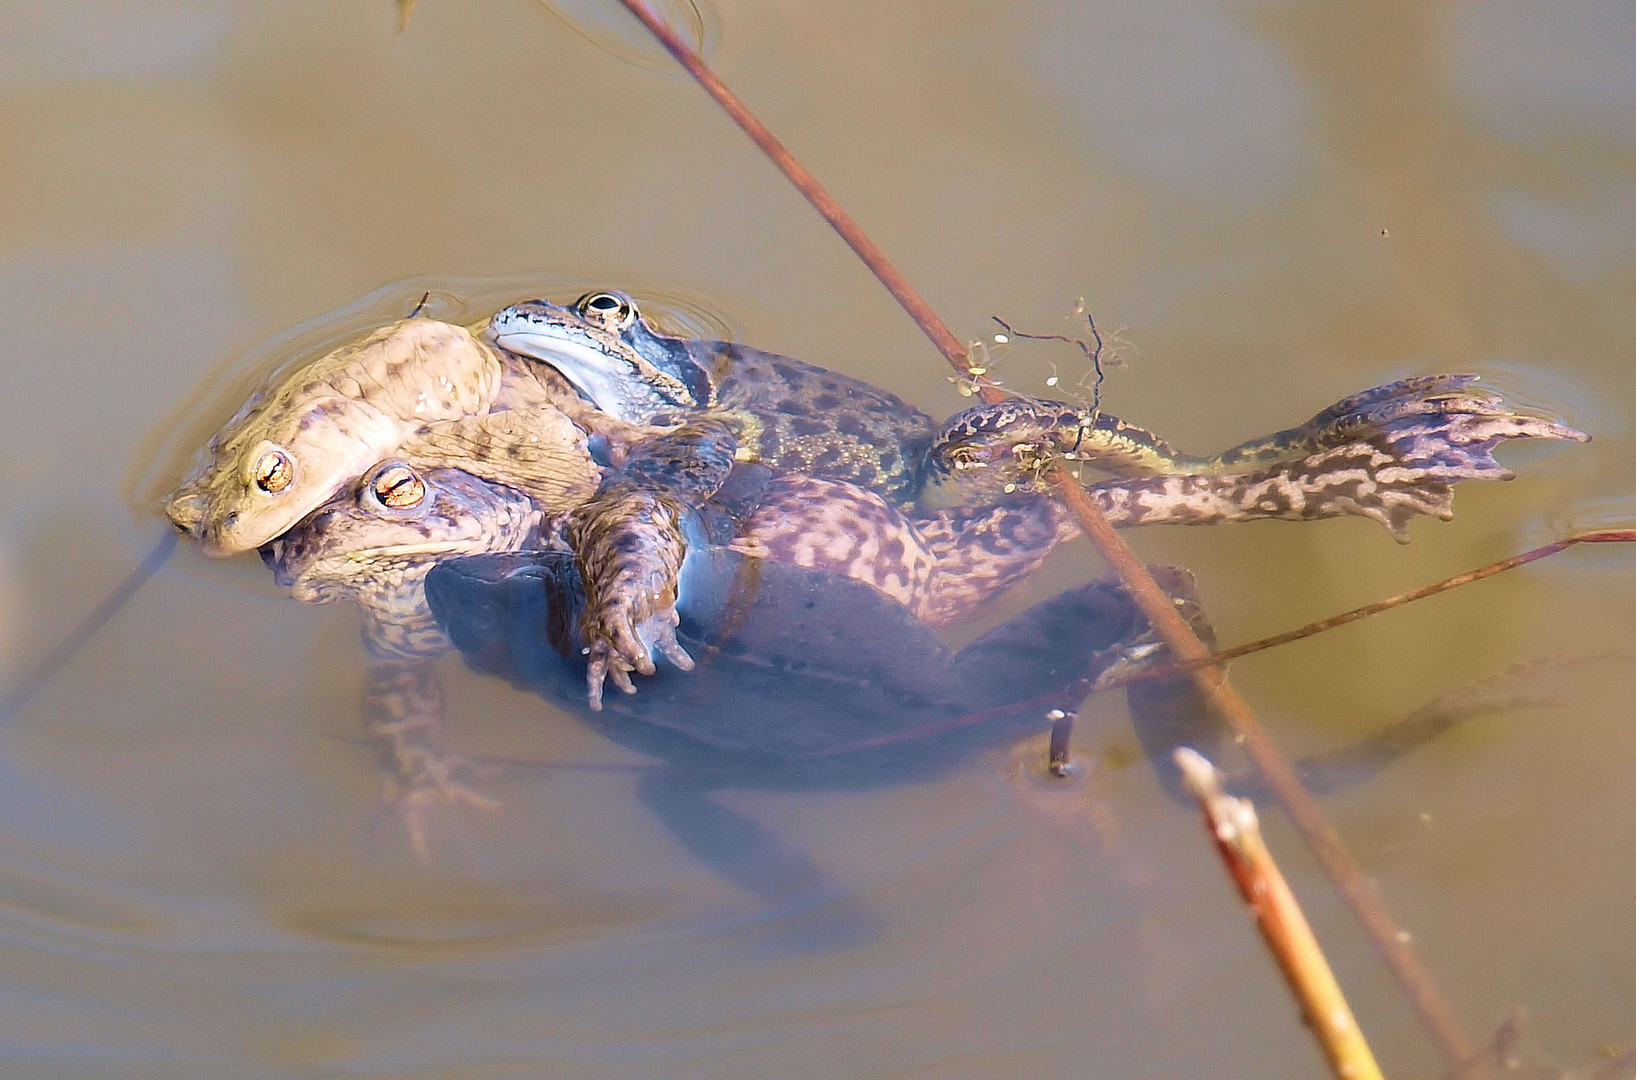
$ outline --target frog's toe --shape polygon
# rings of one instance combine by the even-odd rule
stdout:
[[[679,670],[692,671],[696,664],[690,655],[675,638],[674,627],[667,625],[656,639],[654,645],[661,655]]]
[[[499,811],[500,802],[480,792],[466,782],[463,776],[478,777],[482,770],[469,760],[458,755],[443,755],[434,767],[426,769],[412,778],[395,778],[388,781],[385,796],[386,807],[402,823],[411,851],[422,864],[430,863],[430,855],[427,831],[431,817],[438,808],[451,805],[461,805],[489,812]]]
[[[633,694],[637,691],[629,673],[631,668],[604,646],[592,646],[587,651],[587,696],[589,708],[593,711],[602,710],[605,683],[610,680],[618,689],[627,694]]]

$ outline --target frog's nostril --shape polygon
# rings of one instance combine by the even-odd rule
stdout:
[[[164,501],[163,510],[166,516],[179,527],[191,529],[198,525],[203,516],[203,493],[188,487],[184,487],[173,494]]]

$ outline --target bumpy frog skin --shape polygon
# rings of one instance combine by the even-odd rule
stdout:
[[[428,660],[449,648],[425,601],[424,583],[433,566],[451,558],[569,543],[579,563],[587,601],[582,623],[590,703],[599,706],[604,677],[632,692],[629,671],[653,672],[656,654],[691,666],[672,632],[688,545],[702,541],[728,545],[742,554],[854,578],[899,602],[925,624],[950,623],[1031,573],[1055,546],[1078,532],[1063,508],[1048,496],[1020,495],[999,504],[908,517],[879,494],[840,482],[733,466],[734,444],[722,426],[704,424],[643,442],[591,501],[555,519],[519,492],[452,469],[417,471],[400,460],[383,461],[296,527],[261,549],[279,582],[303,601],[354,600],[363,611],[371,662],[364,713],[389,769],[391,797],[424,854],[423,814],[443,800],[490,805],[462,782],[471,765],[441,747],[442,696]],[[1413,405],[1359,439],[1339,439],[1299,460],[1235,476],[1169,476],[1109,481],[1090,487],[1090,495],[1114,525],[1203,524],[1271,518],[1298,520],[1353,514],[1372,517],[1400,533],[1415,514],[1451,517],[1452,485],[1461,479],[1510,477],[1491,454],[1507,437],[1575,438],[1570,429],[1488,405],[1465,412],[1434,412]],[[760,484],[733,483],[743,475],[760,476]]]
[[[425,468],[462,463],[468,470],[524,490],[543,506],[561,510],[582,502],[596,489],[601,473],[585,446],[588,432],[619,441],[629,436],[624,426],[584,405],[554,374],[497,351],[459,326],[420,317],[396,323],[271,381],[213,438],[204,461],[166,501],[166,515],[210,556],[224,557],[261,546],[298,522],[384,458],[396,455]]]
[[[515,551],[571,540],[588,596],[583,622],[589,703],[599,706],[605,677],[633,692],[632,671],[653,673],[656,654],[684,667],[692,662],[675,638],[675,612],[688,543],[709,538],[750,556],[851,577],[898,601],[923,623],[949,623],[1030,573],[1057,544],[1078,533],[1062,506],[1047,496],[1017,492],[998,505],[941,511],[910,518],[878,493],[833,480],[796,475],[774,476],[726,512],[729,535],[700,536],[706,503],[728,501],[735,444],[719,425],[649,440],[634,447],[626,464],[570,515],[551,516],[522,493],[454,469],[420,471],[400,459],[377,464],[261,552],[281,584],[303,601],[354,600],[363,611],[370,660],[362,706],[368,733],[386,770],[389,803],[403,819],[414,851],[427,858],[426,818],[439,804],[496,805],[467,783],[479,770],[443,745],[443,693],[431,660],[450,646],[426,603],[425,582],[434,567],[458,556]],[[1200,524],[1273,518],[1298,521],[1353,513],[1377,520],[1401,538],[1414,515],[1452,516],[1452,484],[1465,478],[1509,478],[1491,451],[1506,438],[1582,439],[1578,433],[1548,421],[1509,413],[1489,398],[1446,396],[1434,408],[1418,396],[1384,389],[1365,396],[1372,418],[1358,437],[1344,438],[1345,424],[1330,424],[1329,442],[1298,460],[1226,476],[1167,476],[1103,482],[1088,491],[1115,526],[1165,523]]]

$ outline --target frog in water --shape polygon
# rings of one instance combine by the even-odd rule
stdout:
[[[410,318],[380,329],[317,360],[273,375],[210,442],[203,462],[165,501],[166,515],[210,556],[223,557],[259,547],[302,519],[377,462],[393,454],[427,467],[463,463],[467,470],[526,491],[542,506],[562,510],[584,501],[596,488],[602,474],[586,444],[592,435],[616,444],[634,436],[629,427],[585,404],[553,371],[492,348],[465,328],[427,318]]]
[[[461,327],[412,318],[274,381],[214,440],[211,458],[169,501],[171,518],[220,555],[249,540],[266,541],[338,492],[349,492],[372,461],[394,455],[408,468],[455,467],[523,491],[547,515],[562,515],[586,505],[603,474],[588,450],[592,433],[626,453],[654,434],[575,399],[550,369],[505,351],[489,349]],[[1200,523],[1261,517],[1306,518],[1354,512],[1376,518],[1400,536],[1413,513],[1449,514],[1450,484],[1460,478],[1509,476],[1488,453],[1498,440],[1511,437],[1584,438],[1561,425],[1508,412],[1491,397],[1447,390],[1459,377],[1434,377],[1380,387],[1327,409],[1294,436],[1274,437],[1279,446],[1307,445],[1307,456],[1241,470],[1157,476],[1106,486],[1101,492],[1117,525],[1170,521]],[[926,461],[953,463],[930,468],[958,508],[947,512],[959,535],[941,540],[949,553],[915,565],[961,569],[938,574],[939,588],[903,585],[920,599],[910,605],[930,620],[958,609],[946,597],[1002,586],[1029,571],[1067,531],[1056,508],[990,517],[992,507],[1009,502],[1037,466],[1014,451],[1046,414],[1010,402],[947,424],[949,435]],[[666,490],[646,491],[628,478],[602,495],[594,511],[575,513],[569,542],[586,558],[593,613],[588,633],[593,701],[606,674],[629,690],[629,671],[652,673],[654,650],[685,664],[685,651],[671,640],[673,576],[684,543]],[[829,550],[838,518],[821,516],[810,529],[772,529],[787,546]],[[807,520],[800,496],[766,504],[762,519]],[[1010,574],[996,572],[993,560],[963,561],[980,535],[1004,554]],[[739,461],[747,457],[731,415],[707,412]],[[649,560],[649,567],[597,557],[615,543]],[[895,562],[886,559],[867,568],[876,577],[896,577]],[[815,504],[858,508],[865,500],[848,496]],[[632,590],[619,575],[641,575],[652,587]],[[735,541],[752,554],[765,555],[752,534]],[[626,529],[668,522],[635,540]],[[948,530],[945,520],[926,515],[924,529]],[[907,415],[908,406],[891,397],[887,413]],[[857,394],[887,398],[857,383]],[[1014,534],[1017,520],[1037,523]]]
[[[1068,455],[1117,476],[1242,474],[1304,457],[1321,448],[1361,438],[1410,412],[1470,412],[1497,407],[1494,398],[1467,390],[1475,375],[1431,375],[1399,381],[1342,400],[1300,425],[1206,458],[1181,453],[1150,432],[1105,413],[1091,413],[1082,406],[1022,397],[966,409],[941,425],[896,396],[857,380],[795,359],[728,342],[668,336],[655,330],[627,294],[602,290],[588,294],[569,307],[538,299],[504,308],[489,320],[488,337],[507,352],[522,354],[555,367],[596,407],[631,424],[666,424],[712,416],[730,424],[744,460],[763,462],[782,471],[846,481],[879,492],[897,505],[929,509],[973,505],[1035,480],[1053,455]]]
[[[697,535],[680,571],[681,640],[702,658],[698,679],[672,675],[613,711],[620,720],[636,717],[656,732],[684,733],[689,745],[719,748],[735,740],[732,730],[764,710],[768,694],[788,696],[777,725],[762,724],[762,737],[748,752],[759,760],[899,734],[936,719],[1020,705],[999,729],[989,728],[985,746],[1034,722],[1053,706],[1033,699],[1069,700],[1099,679],[1148,661],[1158,651],[1139,614],[1116,584],[1096,582],[1014,622],[955,657],[913,613],[871,586],[820,570],[764,562],[712,543],[726,519],[705,509],[691,530]],[[547,662],[582,714],[586,665],[577,631],[585,597],[573,555],[553,546],[550,520],[520,493],[452,469],[414,470],[400,462],[383,462],[361,484],[261,549],[279,584],[304,601],[352,600],[363,610],[369,665],[364,704],[367,732],[387,775],[389,800],[406,824],[413,848],[424,858],[426,817],[438,803],[494,804],[470,786],[477,767],[444,746],[443,701],[433,661],[452,646],[428,602],[427,582],[438,568],[467,563],[467,556],[514,556],[522,567],[555,566],[558,597],[571,597],[554,622],[570,634]],[[921,750],[899,780],[910,778],[948,747],[941,743],[938,755]],[[845,639],[850,675],[835,681],[840,639]],[[472,645],[473,612],[461,607],[458,629]],[[1002,664],[994,661],[1026,641],[1029,653]],[[451,604],[462,604],[457,577],[446,591]],[[521,631],[547,642],[544,622]]]
[[[688,653],[674,638],[680,568],[697,534],[685,525],[709,506],[725,507],[733,529],[712,539],[742,553],[836,573],[873,585],[931,625],[952,621],[1033,571],[1056,545],[1078,533],[1065,508],[1050,496],[1021,490],[987,504],[909,514],[862,486],[742,464],[731,424],[710,417],[633,449],[624,469],[608,475],[595,498],[564,517],[561,541],[578,557],[587,610],[583,622],[591,706],[599,707],[605,677],[628,693],[635,691],[629,673],[654,674],[656,653],[686,669]],[[1337,438],[1303,457],[1240,474],[1115,478],[1089,487],[1088,493],[1114,527],[1163,523],[1208,524],[1265,519],[1305,520],[1349,514],[1371,517],[1401,535],[1414,514],[1452,517],[1452,485],[1461,479],[1510,476],[1491,454],[1500,440],[1517,437],[1570,438],[1577,434],[1551,422],[1512,414],[1483,399],[1466,411],[1425,411],[1411,395],[1400,414],[1378,420],[1363,437]],[[763,476],[747,502],[745,474]]]
[[[995,711],[1012,719],[983,727],[982,746],[1034,724],[1057,702],[1066,710],[1098,680],[1152,659],[1157,647],[1118,585],[1093,582],[1031,611],[955,656],[943,648],[916,611],[946,619],[973,609],[1068,531],[1056,502],[1040,495],[992,509],[907,519],[878,495],[849,485],[731,465],[722,484],[710,476],[732,460],[731,441],[702,425],[640,446],[604,486],[604,495],[666,491],[677,528],[690,539],[674,570],[677,644],[699,654],[705,677],[696,682],[668,672],[636,698],[620,699],[613,714],[682,736],[685,745],[732,749],[718,779],[749,763],[801,753],[848,757],[851,743],[897,742],[922,726]],[[417,470],[398,460],[369,469],[361,481],[261,550],[280,584],[302,601],[352,600],[363,610],[370,667],[364,702],[369,731],[386,765],[393,802],[423,853],[425,814],[440,801],[492,805],[465,783],[471,765],[442,746],[442,695],[431,660],[449,649],[452,626],[477,665],[549,688],[555,701],[587,679],[591,592],[577,556],[560,546],[573,527],[554,520],[520,492],[450,469]],[[482,647],[478,625],[492,620],[495,586],[525,606],[502,629],[525,639]],[[1100,484],[1092,493],[1115,518],[1139,501],[1134,493],[1153,479]],[[1186,688],[1132,690],[1135,712],[1174,708]],[[619,512],[612,522],[641,544],[671,523]],[[782,698],[790,724],[757,727],[770,695]],[[539,586],[557,596],[554,620],[540,621],[544,593],[515,594]],[[446,580],[442,619],[425,591],[440,573]],[[923,746],[907,753],[920,767],[961,740],[928,754]],[[617,563],[630,551],[613,542],[596,550]],[[1169,732],[1175,719],[1157,716],[1139,723]],[[512,562],[468,564],[477,556],[514,555]],[[1185,579],[1170,575],[1179,600],[1190,603]],[[624,587],[640,593],[652,583],[627,574]],[[810,700],[813,711],[791,714],[788,702]],[[590,521],[614,503],[584,507]],[[582,688],[566,704],[584,709]]]

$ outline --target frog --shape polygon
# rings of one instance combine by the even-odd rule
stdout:
[[[687,560],[724,552],[750,566],[784,566],[855,582],[925,629],[957,621],[1033,570],[1051,549],[1078,531],[1059,502],[1049,496],[1024,494],[990,507],[907,516],[878,493],[839,481],[788,474],[738,461],[731,433],[707,421],[640,443],[594,498],[567,515],[553,513],[519,491],[453,468],[419,468],[396,458],[381,462],[299,524],[260,549],[277,582],[296,598],[313,603],[349,599],[362,609],[369,666],[364,711],[388,773],[390,798],[418,838],[427,807],[444,800],[489,805],[463,778],[470,765],[440,747],[442,696],[431,662],[452,644],[426,598],[426,582],[440,563],[482,555],[544,551],[575,563],[585,708],[598,711],[602,677],[634,691],[605,653],[602,675],[595,673],[593,582],[630,618],[634,670],[663,656],[678,670],[694,667],[685,636],[675,636],[688,601]],[[1503,471],[1490,454],[1501,439],[1547,433],[1549,423],[1511,415],[1415,413],[1371,437],[1245,476],[1157,477],[1105,481],[1088,489],[1114,524],[1199,523],[1364,514],[1446,514],[1453,482]]]
[[[1182,453],[1153,433],[1099,409],[1027,396],[974,406],[941,423],[886,390],[815,365],[732,342],[675,336],[658,331],[628,294],[604,289],[586,294],[570,306],[539,299],[508,306],[489,318],[486,337],[503,350],[553,366],[595,407],[631,424],[668,424],[712,415],[731,425],[745,460],[763,462],[783,471],[846,481],[923,510],[979,504],[1024,485],[1038,488],[1050,461],[1060,457],[1123,477],[1244,473],[1304,457],[1323,447],[1361,438],[1410,412],[1460,412],[1499,408],[1494,396],[1471,389],[1475,374],[1432,374],[1392,382],[1343,399],[1300,424],[1206,458]]]
[[[902,762],[901,782],[1033,726],[1059,703],[1070,709],[1090,686],[1154,661],[1163,651],[1120,586],[1106,579],[1079,588],[955,653],[914,613],[873,586],[837,573],[765,560],[700,540],[685,557],[679,640],[700,657],[696,681],[670,668],[637,698],[623,698],[606,712],[591,710],[583,692],[587,664],[575,638],[549,660],[570,710],[614,732],[635,717],[643,731],[620,739],[681,739],[698,765],[709,759],[713,786],[754,762],[803,760],[809,776],[843,762],[858,783],[857,761]],[[363,704],[366,732],[385,776],[388,802],[407,829],[410,849],[423,861],[430,859],[428,828],[435,809],[451,804],[494,810],[496,802],[480,790],[486,766],[449,749],[436,660],[464,644],[478,653],[507,647],[474,640],[472,611],[459,599],[466,572],[493,573],[483,559],[515,559],[508,569],[552,567],[577,616],[585,598],[573,552],[552,545],[549,518],[520,493],[453,469],[417,470],[390,460],[370,470],[355,494],[339,497],[261,550],[276,579],[293,597],[308,602],[352,601],[363,611],[368,668]],[[730,729],[750,725],[771,696],[785,695],[786,738],[739,747]],[[850,743],[914,736],[916,726],[956,718],[954,741],[934,740],[910,751],[873,745],[854,755]],[[643,783],[645,796],[663,800],[689,788],[696,777],[668,768]],[[454,607],[440,615],[433,601],[439,570],[463,566],[438,595]],[[851,674],[836,682],[838,643],[845,637]],[[1132,689],[1133,701],[1172,704],[1146,685]],[[519,632],[545,643],[544,621]],[[525,621],[546,613],[532,608],[516,614]]]
[[[247,540],[271,541],[293,513],[310,512],[344,488],[355,493],[371,455],[393,455],[405,468],[458,467],[525,493],[547,515],[570,524],[566,544],[588,559],[585,581],[592,594],[589,695],[595,703],[608,676],[623,690],[635,689],[628,673],[652,674],[654,653],[685,666],[686,652],[672,641],[674,581],[684,543],[675,506],[682,459],[663,450],[669,429],[632,424],[576,397],[554,369],[482,341],[466,327],[413,317],[385,327],[317,361],[274,377],[212,442],[210,456],[168,502],[172,521],[200,538],[207,554],[226,554]],[[1307,446],[1307,456],[1258,467],[1262,457],[1241,454],[1242,470],[1138,477],[1100,490],[1117,525],[1173,520],[1202,523],[1259,517],[1310,518],[1341,512],[1369,515],[1402,537],[1415,513],[1449,516],[1450,485],[1455,479],[1509,475],[1488,452],[1503,437],[1583,438],[1561,424],[1508,412],[1495,397],[1469,392],[1457,376],[1396,382],[1349,398],[1275,440],[1281,447]],[[949,477],[939,485],[959,492],[950,510],[916,510],[943,548],[933,556],[911,539],[886,541],[919,560],[872,559],[827,568],[901,582],[898,598],[931,622],[957,617],[965,593],[980,597],[1027,574],[1070,530],[1061,511],[1041,504],[1017,515],[992,509],[1038,492],[1010,480],[1038,467],[1040,411],[1004,402],[1005,407],[957,418],[928,458],[927,472]],[[757,535],[774,536],[786,547],[806,547],[809,561],[836,542],[823,537],[867,506],[858,490],[878,495],[871,527],[898,520],[888,489],[829,476],[785,472],[805,479],[760,509],[762,525],[732,540],[748,553],[769,555]],[[695,441],[692,451],[719,463],[709,475],[725,477],[724,464],[766,465],[746,450],[731,415],[705,411],[690,418],[713,424],[714,458]],[[642,484],[619,472],[615,491],[604,490],[608,469],[654,438],[657,467]],[[857,490],[801,495],[799,490],[828,480]],[[1003,557],[972,559],[978,535]],[[847,514],[806,516],[811,508],[846,508]],[[624,544],[623,561],[604,556]],[[708,484],[687,498],[709,498]]]
[[[673,635],[683,560],[702,535],[745,554],[839,574],[870,583],[932,626],[953,622],[1031,573],[1055,547],[1079,532],[1064,505],[1049,494],[1024,490],[960,509],[906,512],[878,491],[844,481],[776,471],[738,455],[734,426],[721,417],[705,417],[634,448],[623,469],[608,474],[594,499],[564,517],[560,541],[579,558],[587,606],[583,622],[591,708],[599,708],[606,679],[628,694],[636,691],[631,673],[651,676],[660,657],[686,670],[691,660]],[[1414,515],[1452,517],[1453,484],[1464,479],[1511,477],[1492,452],[1509,438],[1572,439],[1577,433],[1555,422],[1510,412],[1488,399],[1442,399],[1435,411],[1411,394],[1397,413],[1380,406],[1361,434],[1348,436],[1340,429],[1307,456],[1240,473],[1111,478],[1086,489],[1092,501],[1114,527],[1159,524],[1214,524],[1266,519],[1307,520],[1344,515],[1365,515],[1402,536]],[[725,513],[727,524],[708,535],[698,525],[712,508]],[[746,474],[759,476],[746,503]]]
[[[272,374],[210,442],[195,470],[164,500],[165,515],[208,556],[225,557],[256,549],[297,523],[376,463],[394,454],[427,467],[460,462],[473,474],[486,475],[529,493],[539,504],[563,510],[584,501],[596,488],[603,474],[589,446],[594,439],[616,449],[641,433],[586,405],[553,371],[494,349],[469,328],[424,317],[413,317],[382,326],[318,359]]]

